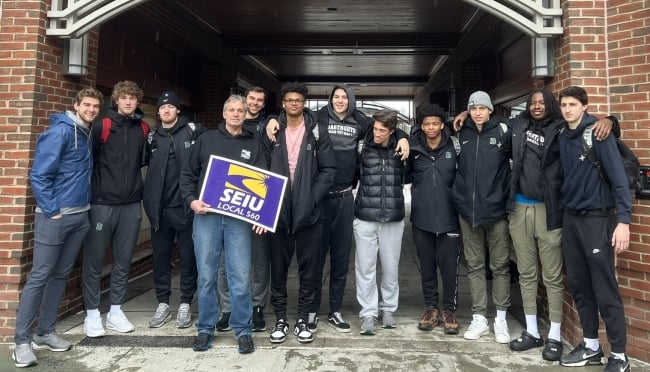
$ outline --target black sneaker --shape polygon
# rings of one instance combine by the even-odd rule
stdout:
[[[560,359],[560,364],[563,366],[567,366],[571,367],[576,366],[601,365],[604,354],[599,344],[598,350],[593,350],[586,347],[584,343],[580,343],[577,347],[567,354],[562,356]]]
[[[253,340],[250,334],[246,334],[240,336],[237,341],[238,341],[238,352],[241,354],[247,354],[251,353],[255,351]]]
[[[316,333],[318,328],[319,319],[317,315],[317,313],[309,313],[308,316],[308,322],[307,320],[308,327],[311,333]]]
[[[334,312],[328,316],[328,323],[336,330],[343,333],[347,333],[351,331],[351,329],[350,324],[344,321],[340,312]]]
[[[263,307],[259,306],[255,306],[253,309],[253,327],[252,331],[254,332],[258,332],[265,331],[266,329],[266,324],[264,318]]]
[[[196,351],[205,351],[209,349],[211,341],[214,339],[214,336],[210,334],[203,332],[201,332],[195,337],[193,345],[193,350]]]
[[[542,355],[543,359],[550,361],[559,361],[563,353],[563,345],[561,341],[556,340],[548,338],[546,341]]]
[[[297,337],[298,341],[301,343],[308,343],[313,341],[313,335],[307,323],[304,319],[298,319],[294,327],[294,333]]]
[[[220,332],[230,331],[232,329],[231,328],[229,324],[230,314],[232,313],[228,312],[223,312],[220,319],[219,320],[216,325],[216,330]]]
[[[624,360],[623,360],[610,356],[608,359],[604,372],[630,372],[631,369],[628,357]]]
[[[285,341],[286,335],[288,332],[288,323],[283,319],[278,319],[270,335],[270,343],[281,343]]]
[[[514,351],[524,351],[528,350],[532,348],[540,347],[544,345],[544,340],[540,337],[535,337],[526,331],[523,331],[520,337],[510,342],[510,349]]]

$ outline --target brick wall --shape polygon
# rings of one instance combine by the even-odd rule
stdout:
[[[556,43],[556,77],[548,87],[556,92],[570,85],[584,86],[589,95],[589,112],[601,116],[611,113],[619,118],[623,132],[622,137],[640,158],[643,165],[650,162],[650,44],[650,13],[647,9],[647,1],[639,0],[576,1],[568,0],[562,2],[565,33]],[[617,263],[620,289],[623,299],[628,327],[628,354],[648,362],[650,358],[650,202],[634,198],[630,250],[618,256]],[[565,317],[563,329],[565,337],[575,345],[583,339],[578,317],[572,299],[567,295],[564,309]],[[602,322],[600,338],[605,348],[609,349]]]

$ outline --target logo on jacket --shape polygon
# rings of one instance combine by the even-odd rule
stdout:
[[[96,226],[95,230],[97,231],[101,231],[103,228],[103,224],[101,223],[97,223]]]
[[[222,195],[216,208],[228,211],[232,213],[238,213],[245,209],[258,212],[262,209],[267,193],[267,188],[266,181],[269,177],[263,173],[254,171],[235,164],[231,164],[228,170]]]
[[[447,159],[451,159],[452,157],[452,155],[450,151],[447,151],[445,154],[445,158]]]
[[[243,149],[242,149],[240,157],[244,159],[245,159],[249,160],[251,157],[251,152],[249,150]]]

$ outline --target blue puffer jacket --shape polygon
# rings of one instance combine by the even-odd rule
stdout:
[[[38,208],[49,218],[60,213],[62,208],[68,208],[81,207],[89,204],[91,199],[90,184],[92,166],[93,166],[90,130],[80,123],[73,120],[74,114],[70,112],[50,115],[51,127],[39,136],[34,160],[30,175],[32,190],[36,198]]]

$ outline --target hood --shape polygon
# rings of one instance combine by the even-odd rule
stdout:
[[[84,125],[82,121],[76,116],[75,112],[71,111],[67,111],[63,113],[58,113],[50,115],[50,126],[52,127],[60,125],[64,125],[69,126],[73,128],[75,132],[74,141],[75,139],[75,148],[79,147],[78,146],[77,139],[77,132],[80,131],[86,136],[89,141],[90,137],[90,129]]]
[[[346,115],[343,119],[350,117],[356,108],[356,99],[354,93],[350,87],[344,84],[340,84],[333,87],[328,100],[328,110],[329,116],[337,120],[341,120],[336,114],[333,107],[332,102],[333,95],[336,89],[343,89],[346,93],[348,97],[348,107]]]
[[[578,127],[574,130],[570,130],[568,127],[568,124],[566,124],[567,131],[570,138],[574,138],[582,134],[587,126],[591,125],[595,123],[599,120],[597,117],[591,115],[586,112],[585,112]]]
[[[242,125],[242,133],[239,135],[234,136],[227,131],[225,127],[225,121],[223,121],[218,125],[217,130],[223,134],[227,137],[234,138],[239,138],[243,137],[248,138],[254,138],[255,136],[254,132],[249,128],[248,128],[244,125]]]

